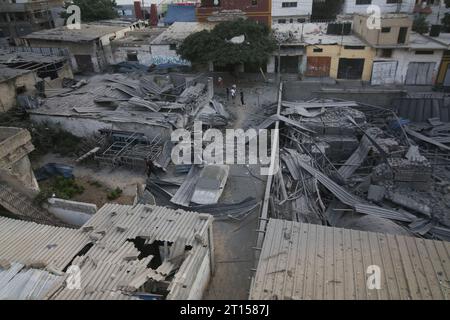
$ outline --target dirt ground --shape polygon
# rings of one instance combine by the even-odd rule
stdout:
[[[239,221],[229,220],[215,220],[213,224],[214,246],[216,263],[215,272],[204,295],[203,299],[231,300],[242,299],[248,299],[252,273],[251,269],[255,267],[254,254],[254,249],[256,242],[260,206],[258,206],[243,219]],[[231,165],[228,180],[221,199],[224,202],[238,202],[250,196],[254,197],[259,201],[263,198],[266,177],[259,175],[259,165]],[[245,106],[241,105],[239,95],[234,102],[230,99],[226,107],[236,118],[230,127],[241,129],[247,118],[260,112],[259,106],[265,104],[276,101],[276,88],[270,85],[238,82],[238,92],[243,89]],[[226,100],[225,88],[215,89],[217,94]],[[231,85],[231,82],[223,86]]]
[[[73,159],[65,157],[61,157],[55,154],[47,154],[33,163],[33,168],[37,168],[47,163],[53,162],[73,166],[75,179],[78,184],[84,187],[84,191],[82,195],[77,195],[71,200],[93,203],[99,208],[106,203],[132,204],[136,191],[136,185],[145,183],[146,177],[144,172],[138,172],[122,168],[99,168],[94,165],[89,166],[76,164]],[[117,187],[121,189],[122,193],[120,197],[114,200],[107,200],[107,194]],[[45,181],[40,183],[41,186],[45,186]]]

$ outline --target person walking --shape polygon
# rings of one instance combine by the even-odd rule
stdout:
[[[244,99],[244,93],[242,89],[240,91],[240,98],[242,106],[246,105],[245,104]]]
[[[226,93],[227,101],[229,101],[229,99],[230,91],[228,87],[226,89]]]

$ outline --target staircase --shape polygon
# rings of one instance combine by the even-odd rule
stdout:
[[[55,217],[48,211],[33,204],[32,200],[26,196],[10,187],[4,184],[0,184],[0,205],[9,211],[17,217],[26,220],[31,220],[38,223],[59,226],[63,226],[67,227],[68,226]]]

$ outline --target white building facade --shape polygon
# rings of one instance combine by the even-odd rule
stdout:
[[[293,23],[304,22],[308,20],[312,12],[313,0],[272,0],[272,23]]]
[[[371,5],[375,5],[380,7],[381,13],[412,13],[416,2],[415,0],[345,0],[342,10],[342,14],[348,14],[361,13],[363,14],[370,13],[366,11]]]

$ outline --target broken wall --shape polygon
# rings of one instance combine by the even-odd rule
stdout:
[[[16,89],[20,87],[25,87],[25,91],[29,94],[33,94],[36,90],[34,86],[36,82],[42,80],[33,72],[29,72],[17,76],[17,77],[10,79],[0,83],[0,111],[4,112],[16,106],[16,95],[17,97]]]
[[[4,183],[9,184],[25,193],[32,194],[39,191],[39,186],[33,172],[28,155],[35,148],[31,143],[31,137],[28,131],[24,129],[4,127],[0,127],[0,180]]]
[[[104,128],[108,129],[132,132],[139,132],[144,134],[150,138],[160,135],[162,139],[170,139],[172,129],[167,127],[129,122],[115,122],[99,119],[93,119],[81,117],[42,114],[30,113],[30,117],[32,121],[41,124],[46,122],[51,124],[60,125],[65,130],[72,133],[74,135],[80,137],[88,137],[99,132],[97,131]]]

